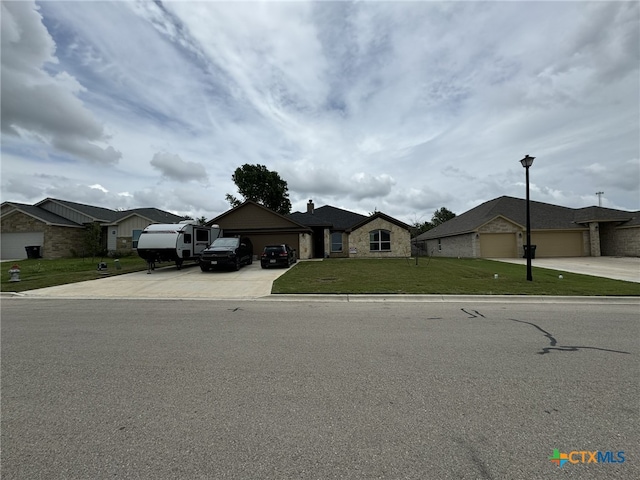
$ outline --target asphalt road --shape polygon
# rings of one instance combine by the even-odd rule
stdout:
[[[14,298],[2,300],[2,479],[200,478],[225,479],[431,479],[640,478],[639,381],[639,313],[637,304],[402,303],[332,302],[59,300]],[[556,448],[561,452],[583,451],[624,452],[625,463],[568,463],[560,468],[548,459]]]

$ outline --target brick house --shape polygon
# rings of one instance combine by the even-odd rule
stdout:
[[[27,257],[25,247],[37,247],[41,256],[47,259],[67,257],[83,254],[84,237],[87,224],[97,223],[101,226],[103,249],[110,251],[132,251],[135,247],[141,231],[148,225],[154,223],[178,223],[182,217],[154,208],[143,208],[120,211],[57,199],[48,198],[33,205],[5,201],[0,207],[0,240],[1,250],[0,259],[19,259]]]
[[[536,246],[535,257],[626,256],[640,256],[640,211],[631,212],[600,207],[589,207],[576,209],[539,202],[531,201],[531,244]],[[484,203],[414,238],[412,242],[415,252],[436,256],[488,258],[514,258],[523,256],[526,242],[526,200],[503,196]]]
[[[316,209],[310,199],[306,212],[297,212],[287,215],[281,215],[253,201],[247,201],[206,223],[209,225],[218,224],[226,236],[247,236],[252,240],[255,254],[259,254],[266,244],[287,243],[296,250],[298,258],[302,259],[332,257],[341,258],[364,258],[405,257],[410,255],[410,239],[409,226],[391,217],[380,212],[367,216],[330,206],[324,206]]]

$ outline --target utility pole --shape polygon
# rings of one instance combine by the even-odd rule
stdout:
[[[602,205],[602,195],[604,195],[604,193],[603,191],[600,191],[596,192],[596,194],[598,197],[598,202],[600,208]]]

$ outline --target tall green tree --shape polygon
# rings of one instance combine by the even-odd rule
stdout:
[[[431,229],[434,226],[430,221],[420,222],[417,221],[412,224],[411,233],[412,237],[415,237]]]
[[[444,207],[442,207],[435,211],[432,216],[431,221],[420,222],[416,220],[412,223],[411,233],[413,237],[417,236],[449,220],[455,217],[456,214]]]
[[[444,207],[443,207],[435,211],[432,217],[431,222],[434,227],[439,225],[455,217],[456,214]]]
[[[273,172],[269,170],[263,165],[256,165],[246,164],[235,170],[232,179],[238,188],[239,194],[244,198],[240,199],[230,194],[226,194],[226,199],[233,208],[248,200],[252,200],[278,213],[285,215],[290,213],[291,205],[288,195],[288,189],[287,182],[282,179],[277,172]]]

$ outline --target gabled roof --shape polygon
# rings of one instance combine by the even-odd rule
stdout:
[[[121,216],[117,218],[117,224],[128,218],[136,215],[146,219],[154,223],[168,224],[177,223],[185,219],[183,217],[155,208],[138,208],[119,212],[118,212]]]
[[[248,206],[253,206],[263,210],[269,214],[277,217],[291,224],[291,226],[308,232],[308,227],[298,222],[289,215],[282,215],[252,200],[246,200],[245,202],[227,211],[207,222],[205,225],[210,226],[218,223],[226,217],[235,213],[239,210],[247,207]]]
[[[425,240],[469,233],[476,231],[483,225],[498,217],[502,217],[520,226],[526,225],[526,200],[507,196],[502,196],[484,203],[418,236],[416,240]],[[540,230],[555,229],[559,230],[576,229],[584,229],[590,221],[637,222],[638,212],[630,212],[599,207],[590,207],[578,209],[569,208],[531,200],[530,204],[531,230]]]
[[[404,229],[410,230],[408,229],[412,228],[408,225],[400,221],[381,212],[377,212],[372,215],[366,218],[362,221],[355,225],[354,225],[348,229],[349,232],[353,231],[367,224],[376,219],[380,218],[386,221],[394,224]]]
[[[31,205],[14,202],[4,202],[3,205],[9,205],[15,208],[2,215],[7,216],[16,212],[20,212],[38,220],[48,225],[58,226],[79,227],[83,226],[72,221],[60,216],[41,208]]]
[[[107,222],[114,222],[120,215],[122,213],[114,210],[63,200],[51,198],[47,198],[37,203],[33,206],[45,208],[43,206],[47,203],[56,203],[82,214],[92,218],[95,221],[106,223]]]
[[[363,221],[370,218],[370,217],[331,206],[325,206],[314,209],[313,213],[295,212],[289,215],[289,218],[303,225],[310,226],[321,226],[338,230],[346,230]]]
[[[51,225],[79,227],[83,225],[50,211],[45,207],[47,203],[52,203],[60,205],[79,213],[97,222],[104,224],[116,224],[132,216],[137,215],[146,219],[153,223],[177,223],[183,219],[183,217],[155,208],[139,208],[120,211],[52,198],[47,198],[33,205],[14,202],[4,202],[3,205],[9,205],[24,213]],[[10,215],[14,210],[5,214]]]
[[[606,221],[626,222],[638,216],[638,212],[631,212],[594,206],[578,209],[575,211],[575,221],[578,223],[584,223]]]

